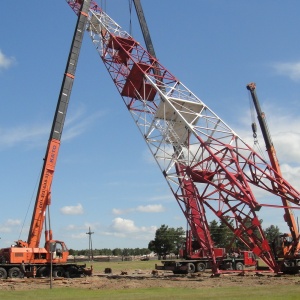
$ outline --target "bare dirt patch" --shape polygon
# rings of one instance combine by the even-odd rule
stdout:
[[[235,274],[223,274],[219,277],[212,277],[210,272],[199,273],[190,275],[175,275],[165,272],[159,272],[155,275],[152,275],[152,270],[133,270],[125,272],[128,274],[121,275],[121,272],[108,274],[102,273],[95,273],[93,276],[73,279],[59,278],[54,278],[52,284],[52,288],[57,288],[68,287],[84,289],[115,289],[154,288],[160,287],[165,288],[187,288],[194,289],[207,287],[252,286],[250,287],[261,286],[292,285],[290,286],[300,285],[300,275],[284,275],[279,277],[269,273],[258,274],[254,273],[246,273],[242,276]],[[0,290],[27,290],[48,289],[50,286],[50,278],[25,278],[23,279],[6,279],[0,280]]]

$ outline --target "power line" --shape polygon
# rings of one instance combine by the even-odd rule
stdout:
[[[92,243],[92,239],[91,235],[95,233],[93,232],[91,232],[90,226],[89,228],[89,232],[85,233],[89,235],[89,261],[93,260],[93,256]]]

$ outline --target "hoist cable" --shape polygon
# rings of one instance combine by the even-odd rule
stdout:
[[[129,26],[129,34],[132,35],[132,6],[133,0],[128,0],[129,6],[129,13],[130,17]]]

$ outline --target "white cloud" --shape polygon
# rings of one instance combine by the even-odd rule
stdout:
[[[1,50],[0,48],[0,70],[3,69],[7,69],[12,66],[15,62],[15,58],[13,57],[7,57]]]
[[[282,164],[281,166],[281,170],[284,178],[291,184],[292,184],[294,188],[298,189],[300,192],[300,166],[292,166],[288,164]]]
[[[67,231],[71,231],[79,229],[78,228],[78,226],[74,224],[69,224],[66,228]]]
[[[15,219],[9,219],[2,224],[0,224],[0,232],[5,233],[12,232],[13,227],[18,226],[21,224],[21,220]]]
[[[136,226],[133,220],[120,218],[119,217],[114,219],[113,219],[112,223],[109,228],[110,229],[102,234],[109,236],[113,236],[123,238],[128,238],[135,239],[144,240],[148,241],[152,239],[155,234],[157,227],[156,226],[152,226],[148,227],[142,226],[140,227]]]
[[[71,238],[76,239],[87,239],[87,234],[82,232],[81,233],[73,234],[72,233]]]
[[[277,63],[273,64],[273,68],[275,69],[278,74],[282,75],[287,76],[293,80],[295,81],[299,81],[300,79],[300,62],[294,62],[292,63]]]
[[[134,212],[153,213],[157,213],[164,212],[165,210],[164,206],[160,204],[155,204],[157,205],[150,205],[142,206],[142,205],[135,208],[133,208],[123,209],[125,210],[113,208],[112,213],[116,215],[126,214]]]
[[[86,131],[91,125],[93,123],[102,116],[103,116],[104,112],[100,111],[97,111],[93,113],[88,115],[88,117],[85,117],[85,108],[84,106],[80,106],[74,113],[67,118],[66,119],[64,133],[62,137],[63,141],[69,140],[80,135]]]
[[[149,205],[143,206],[139,206],[135,209],[139,212],[154,213],[164,212],[165,210],[165,208],[160,204],[156,204],[158,205]]]
[[[51,129],[50,123],[43,123],[45,124],[31,125],[19,125],[15,127],[9,128],[0,128],[0,134],[1,138],[0,143],[0,149],[18,146],[20,144],[25,144],[34,147],[42,145],[44,146]],[[92,124],[97,119],[104,114],[101,112],[96,112],[92,114],[87,117],[84,116],[84,108],[79,108],[75,113],[67,117],[65,125],[64,133],[62,137],[63,141],[70,140],[80,135],[86,131]]]
[[[126,214],[133,211],[132,209],[123,209],[125,210],[113,208],[112,212],[115,216],[116,215]]]
[[[61,213],[67,215],[80,215],[84,213],[83,206],[80,204],[76,205],[78,206],[65,206],[60,209]]]
[[[169,193],[165,195],[161,194],[150,198],[150,201],[157,201],[172,202],[174,201],[174,198],[172,194],[170,193]]]
[[[8,226],[17,226],[21,224],[21,221],[17,219],[13,220],[14,219],[8,219],[5,224]]]
[[[292,111],[284,110],[273,105],[263,105],[262,109],[266,114],[268,126],[278,159],[281,164],[287,163],[291,165],[295,164],[299,166],[300,158],[300,153],[299,149],[300,139],[300,119],[298,118],[296,109],[295,108],[296,113]],[[241,122],[243,126],[240,128],[238,133],[244,141],[246,141],[252,147],[254,142],[250,126],[251,120],[250,113],[248,118],[242,118]],[[257,126],[257,130],[260,148],[262,149],[264,157],[268,158],[264,141],[257,120],[255,120]],[[257,148],[254,149],[258,152]]]
[[[134,222],[132,220],[120,218],[115,218],[112,223],[111,227],[114,231],[118,232],[127,233],[131,233],[138,232],[139,230],[139,228],[135,226]]]
[[[40,143],[44,137],[46,141],[46,137],[48,133],[49,135],[49,125],[42,125],[40,124],[36,126],[28,126],[24,125],[18,126],[14,128],[2,129],[0,127],[0,133],[1,137],[0,144],[0,148],[2,148],[13,147],[22,143],[26,143],[32,145],[37,143],[40,144]]]

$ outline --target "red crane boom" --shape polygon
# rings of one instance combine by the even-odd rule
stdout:
[[[198,225],[205,229],[205,207],[215,214],[234,233],[235,237],[244,243],[246,247],[258,256],[275,272],[281,272],[281,268],[273,254],[264,233],[257,213],[264,204],[258,202],[255,196],[253,186],[258,187],[269,193],[279,200],[283,198],[299,207],[300,193],[291,185],[270,165],[248,145],[220,118],[201,100],[152,56],[132,37],[107,15],[96,3],[92,2],[90,9],[89,31],[92,41],[121,96],[126,107],[142,135],[175,197],[190,225],[195,226],[196,215],[199,221]],[[74,12],[78,12],[78,1],[66,0]],[[198,231],[197,240],[203,240],[203,231]],[[190,212],[185,211],[188,203],[192,203]],[[219,269],[213,268],[214,273],[218,273]],[[205,240],[206,245],[210,240]],[[209,245],[207,251],[211,251]]]

